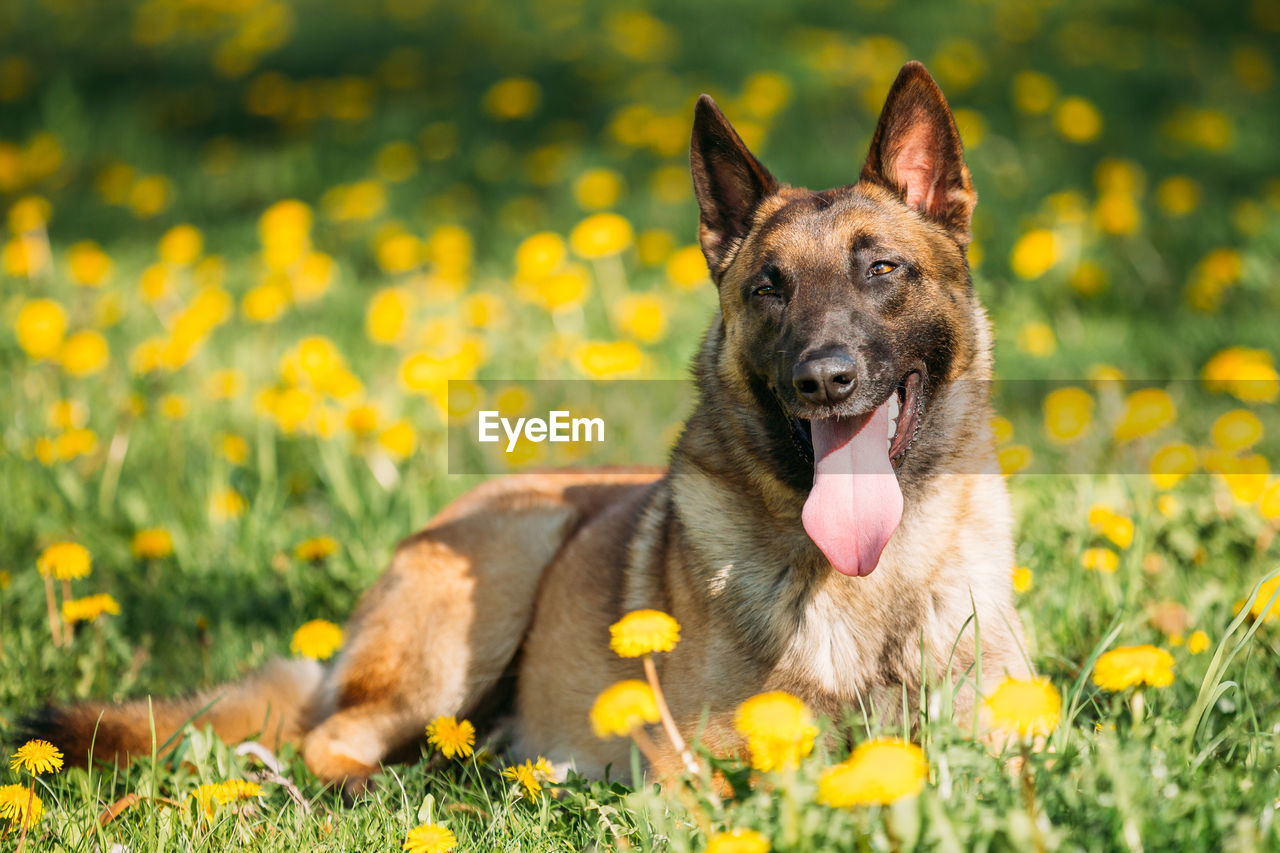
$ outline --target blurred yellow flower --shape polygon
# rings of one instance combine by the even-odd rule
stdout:
[[[317,301],[326,293],[336,274],[337,264],[331,256],[320,252],[309,252],[302,259],[298,267],[289,278],[292,298],[297,304],[307,304]]]
[[[576,255],[588,259],[596,259],[613,255],[625,250],[633,242],[633,230],[629,221],[620,215],[613,213],[597,213],[579,222],[570,233],[569,243]]]
[[[1094,209],[1094,218],[1099,228],[1106,233],[1120,235],[1131,234],[1137,231],[1141,224],[1141,213],[1136,199],[1131,192],[1109,191],[1099,196]]]
[[[517,249],[515,258],[517,275],[526,279],[536,280],[548,276],[561,267],[566,257],[565,241],[558,234],[551,232],[541,232],[532,235],[523,240]]]
[[[410,829],[402,846],[402,850],[408,853],[450,853],[457,845],[456,837],[452,831],[443,826],[427,823]]]
[[[1032,450],[1029,446],[1021,444],[1010,444],[999,449],[997,453],[997,460],[1003,474],[1010,475],[1018,473],[1030,466],[1033,456]]]
[[[1095,684],[1108,691],[1117,692],[1133,686],[1145,685],[1160,688],[1169,686],[1174,681],[1173,671],[1174,659],[1167,651],[1148,644],[1115,649],[1104,653],[1096,663],[1092,678]]]
[[[401,288],[386,288],[376,292],[370,300],[366,314],[365,329],[370,340],[378,344],[391,345],[401,340],[407,329],[407,318],[411,303],[411,298],[408,290]]]
[[[70,429],[59,436],[55,443],[57,457],[65,461],[84,455],[92,453],[97,447],[98,440],[96,433],[88,429]]]
[[[309,206],[300,201],[291,199],[273,203],[260,217],[258,225],[259,238],[265,250],[264,255],[269,268],[279,270],[289,267],[303,256],[310,246],[309,234],[314,217]]]
[[[1158,488],[1169,489],[1186,476],[1195,471],[1198,466],[1198,457],[1194,448],[1185,443],[1176,442],[1162,446],[1152,455],[1149,465],[1149,470],[1153,481]]]
[[[53,357],[61,347],[67,324],[66,312],[58,302],[50,299],[37,299],[25,302],[18,313],[15,324],[15,331],[19,345],[32,359],[41,359]]]
[[[800,699],[784,691],[772,691],[753,696],[742,703],[735,712],[734,728],[746,738],[753,768],[764,772],[795,770],[802,759],[812,751],[818,728],[813,722],[811,712]]]
[[[139,531],[134,535],[131,545],[131,550],[136,559],[156,559],[165,557],[173,553],[173,541],[170,533],[163,528],[150,528]]]
[[[167,177],[160,175],[146,175],[135,181],[129,191],[128,203],[135,216],[142,219],[154,217],[166,209],[170,205],[172,194],[172,183]]]
[[[176,267],[186,267],[198,260],[203,250],[203,235],[199,229],[189,224],[181,224],[171,228],[161,238],[158,245],[158,254],[163,263]]]
[[[409,179],[417,172],[417,156],[413,145],[403,141],[395,141],[387,144],[380,148],[375,158],[375,168],[381,177],[385,180],[392,183],[399,183]]]
[[[624,340],[615,342],[597,341],[588,341],[577,345],[572,351],[572,360],[579,371],[587,376],[598,379],[608,379],[619,378],[640,373],[647,367],[647,357],[633,342]]]
[[[334,553],[339,546],[335,538],[328,536],[321,536],[304,540],[296,545],[294,549],[294,556],[301,561],[318,562]]]
[[[1264,350],[1241,347],[1230,347],[1215,354],[1204,366],[1201,376],[1206,389],[1213,392],[1228,392],[1244,402],[1274,402],[1280,394],[1280,376],[1277,372],[1270,353]]]
[[[475,741],[475,730],[473,724],[465,719],[459,721],[453,716],[438,716],[426,726],[426,735],[430,744],[438,748],[446,759],[457,757],[466,758],[472,754]]]
[[[1068,387],[1051,391],[1043,400],[1044,428],[1047,435],[1055,443],[1069,443],[1079,438],[1089,427],[1092,421],[1094,402],[1092,396],[1082,388]]]
[[[700,247],[696,245],[689,245],[672,252],[666,261],[665,268],[668,278],[681,290],[692,290],[704,284],[709,278],[707,263]]]
[[[91,569],[91,558],[87,549],[77,543],[71,542],[59,542],[45,548],[37,559],[37,568],[41,575],[50,575],[60,580],[72,580],[89,576]]]
[[[247,441],[241,436],[233,434],[222,434],[218,441],[218,449],[222,456],[233,465],[242,465],[247,458],[249,449]]]
[[[247,502],[239,493],[231,489],[224,489],[217,492],[211,497],[208,509],[211,519],[215,521],[224,521],[236,518],[243,514],[247,507]]]
[[[1121,549],[1128,548],[1132,543],[1134,536],[1135,528],[1131,519],[1115,512],[1109,507],[1103,504],[1096,504],[1089,508],[1088,517],[1088,522],[1092,530],[1103,535]]]
[[[378,237],[375,247],[375,257],[379,267],[383,272],[393,275],[409,272],[418,267],[423,254],[423,246],[418,238],[395,226]]]
[[[636,239],[636,248],[639,261],[646,266],[656,266],[665,262],[673,252],[675,244],[675,239],[671,232],[664,229],[647,229],[639,234]],[[705,261],[703,263],[702,278],[705,278]]]
[[[1116,552],[1108,548],[1086,548],[1081,555],[1081,565],[1087,570],[1110,574],[1115,572],[1119,564],[1119,557]]]
[[[1015,593],[1023,593],[1031,589],[1034,583],[1034,577],[1030,568],[1024,567],[1015,567],[1012,572],[1012,582]]]
[[[1004,444],[1012,439],[1014,430],[1012,422],[1008,418],[998,415],[992,418],[991,425],[993,439],[998,446]]]
[[[11,757],[10,770],[24,770],[34,775],[40,775],[59,772],[63,766],[63,756],[60,750],[47,741],[39,739],[26,741]]]
[[[985,699],[985,705],[991,715],[996,728],[1017,733],[1020,737],[1050,735],[1058,725],[1062,701],[1057,690],[1047,678],[1036,678],[1029,680],[1006,678],[991,695]]]
[[[66,430],[83,427],[88,422],[88,407],[82,402],[75,400],[60,400],[50,405],[47,414],[47,418],[51,426],[60,429]]]
[[[706,849],[706,853],[769,853],[771,846],[767,838],[759,832],[752,829],[736,828],[729,831],[715,834],[709,839]]]
[[[416,434],[412,426],[407,421],[401,420],[394,423],[379,434],[378,439],[379,445],[397,459],[402,460],[412,455],[416,446]]]
[[[11,231],[17,235],[45,229],[52,215],[52,206],[47,199],[36,195],[27,195],[16,200],[8,210],[8,224]]]
[[[1215,447],[1228,452],[1238,452],[1254,445],[1263,437],[1263,426],[1261,420],[1252,412],[1242,409],[1236,409],[1225,413],[1216,419],[1211,429],[1211,439]]]
[[[823,771],[818,780],[817,803],[832,807],[852,807],[862,805],[884,805],[918,794],[923,787],[928,775],[928,766],[922,750],[916,745],[894,738],[882,738],[860,743],[847,760]]]
[[[43,801],[26,786],[19,784],[8,784],[0,787],[0,817],[7,819],[17,826],[24,825],[29,829],[38,825],[42,818],[44,811]]]
[[[511,77],[494,84],[484,95],[484,106],[489,113],[498,119],[507,120],[526,118],[535,112],[540,105],[542,96],[541,87],[535,82],[525,77]]]
[[[283,316],[290,303],[290,291],[287,279],[273,276],[248,291],[242,301],[241,310],[245,317],[252,322],[267,324],[275,323]]]
[[[1083,97],[1072,96],[1063,99],[1058,105],[1054,117],[1055,126],[1063,137],[1072,142],[1083,144],[1096,140],[1101,134],[1103,127],[1102,115],[1094,104]]]
[[[1022,235],[1014,245],[1010,258],[1010,265],[1013,272],[1021,278],[1029,280],[1039,278],[1058,262],[1060,255],[1059,242],[1055,233],[1048,229],[1041,228],[1032,230]]]
[[[96,242],[90,241],[81,241],[71,246],[67,255],[68,268],[72,278],[78,284],[90,287],[100,287],[105,283],[112,269],[112,261]]]
[[[59,357],[64,370],[71,376],[82,377],[97,373],[104,369],[110,358],[110,352],[106,340],[100,333],[90,330],[84,330],[69,337],[63,345]]]
[[[64,600],[61,607],[62,617],[68,624],[75,624],[79,622],[93,622],[100,616],[105,614],[116,615],[120,614],[120,607],[117,601],[109,594],[97,594],[77,599]]]
[[[598,738],[629,735],[633,730],[647,723],[659,722],[660,715],[653,690],[646,682],[634,679],[621,681],[602,691],[594,702],[589,714],[593,731]]]
[[[1199,204],[1200,196],[1200,188],[1198,183],[1189,177],[1178,175],[1164,179],[1156,188],[1156,203],[1164,213],[1172,217],[1183,217],[1193,212]]]
[[[1016,74],[1013,79],[1013,101],[1016,109],[1025,114],[1034,115],[1048,113],[1057,98],[1058,88],[1052,79],[1043,73],[1032,71],[1023,71]]]
[[[1198,630],[1191,634],[1187,641],[1186,647],[1189,653],[1193,655],[1197,655],[1207,651],[1211,645],[1211,641],[1208,635],[1204,631]]]
[[[558,272],[532,282],[517,282],[517,292],[523,298],[554,312],[579,306],[585,301],[591,290],[591,280],[588,269],[577,263],[569,265]]]
[[[670,652],[679,641],[680,626],[673,617],[663,612],[650,609],[631,611],[610,627],[610,648],[618,655],[624,657],[638,657],[657,652]]]
[[[657,342],[665,335],[667,326],[666,308],[662,299],[654,294],[629,294],[615,307],[615,321],[620,332],[643,343],[650,344]]]
[[[186,417],[188,410],[188,405],[185,399],[179,395],[175,394],[165,394],[160,398],[158,409],[165,418],[172,420],[180,420]]]
[[[1108,285],[1107,275],[1102,266],[1095,262],[1086,260],[1079,263],[1073,271],[1069,280],[1069,284],[1075,292],[1085,297],[1092,297],[1105,290]]]
[[[1130,393],[1125,399],[1124,407],[1113,432],[1115,439],[1122,442],[1151,435],[1173,422],[1177,415],[1176,407],[1168,392],[1160,388],[1144,388]]]
[[[584,172],[574,181],[572,189],[575,198],[580,207],[586,210],[601,210],[610,208],[616,205],[625,189],[625,183],[619,172],[606,168],[593,168]]]
[[[327,660],[343,645],[344,639],[342,628],[329,620],[316,619],[305,623],[294,632],[290,648],[296,654],[317,660]]]

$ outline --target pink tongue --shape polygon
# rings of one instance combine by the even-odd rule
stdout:
[[[874,570],[886,544],[900,523],[903,507],[902,495],[889,459],[887,439],[889,420],[887,400],[858,429],[860,418],[811,420],[815,467],[813,487],[802,511],[802,520],[807,533],[838,571],[848,576],[866,576]]]

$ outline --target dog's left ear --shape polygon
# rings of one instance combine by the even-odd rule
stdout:
[[[970,241],[970,218],[977,199],[964,161],[961,141],[950,109],[940,89],[921,63],[912,61],[902,67],[888,95],[872,140],[868,157],[860,176],[861,180],[877,183],[898,193],[907,204],[946,227],[963,247]]]

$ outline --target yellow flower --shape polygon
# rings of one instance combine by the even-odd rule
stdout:
[[[1010,259],[1010,265],[1015,274],[1021,278],[1029,280],[1039,278],[1057,263],[1060,252],[1057,238],[1053,231],[1041,228],[1030,231],[1018,239],[1013,248]]]
[[[248,505],[245,499],[237,492],[232,489],[223,489],[212,496],[209,503],[209,514],[214,521],[223,521],[236,518],[243,514]]]
[[[590,293],[591,283],[590,275],[586,268],[578,264],[571,264],[566,267],[546,277],[532,281],[520,280],[516,282],[517,293],[524,299],[552,311],[575,307],[582,304]]]
[[[575,199],[582,208],[588,210],[598,210],[610,208],[616,205],[625,188],[625,184],[620,174],[612,169],[602,168],[594,168],[584,172],[574,181],[572,189]]]
[[[581,221],[570,233],[569,243],[575,253],[582,258],[597,259],[616,254],[630,246],[633,240],[633,230],[629,221],[616,213],[598,213]]]
[[[1216,419],[1211,429],[1211,439],[1214,445],[1221,450],[1233,453],[1246,449],[1257,443],[1263,437],[1263,423],[1253,412],[1242,409],[1236,409],[1225,413]]]
[[[706,849],[706,853],[769,853],[771,846],[767,838],[756,830],[739,828],[713,835],[709,840]]]
[[[1046,395],[1043,404],[1045,432],[1050,439],[1058,443],[1068,443],[1076,440],[1087,430],[1091,422],[1094,404],[1093,398],[1084,389],[1076,387],[1068,387],[1055,390]]]
[[[409,831],[402,848],[409,853],[448,853],[456,847],[457,841],[453,832],[445,827],[429,823],[417,826]]]
[[[337,542],[333,537],[321,536],[304,540],[295,546],[294,555],[297,559],[305,561],[319,561],[335,552],[338,546]]]
[[[246,318],[254,322],[268,324],[278,321],[288,308],[291,298],[287,280],[273,276],[248,291],[243,298],[241,308]]]
[[[416,446],[416,434],[411,424],[404,420],[400,420],[389,426],[378,435],[378,443],[394,457],[403,460],[412,455]]]
[[[148,175],[140,178],[134,183],[129,192],[129,205],[137,218],[151,218],[166,209],[170,203],[172,192],[172,184],[169,179],[161,175]]]
[[[90,329],[73,334],[63,345],[60,355],[60,360],[65,371],[70,375],[80,377],[87,376],[101,371],[109,361],[110,355],[106,339],[99,333]]]
[[[1135,529],[1132,520],[1115,512],[1105,505],[1097,504],[1090,508],[1088,515],[1088,522],[1093,531],[1103,535],[1121,549],[1128,548],[1132,543],[1134,537]]]
[[[294,653],[317,660],[327,660],[343,645],[344,637],[342,628],[334,623],[326,620],[318,619],[305,623],[295,631],[291,643],[291,649]]]
[[[158,245],[158,253],[162,262],[171,266],[180,267],[189,266],[199,258],[203,250],[203,236],[199,229],[189,224],[181,224],[169,229],[162,237]]]
[[[52,207],[46,199],[40,196],[30,195],[18,199],[10,208],[8,214],[8,223],[12,233],[19,234],[40,230],[45,228],[52,214]]]
[[[1081,555],[1082,566],[1087,570],[1096,571],[1104,573],[1114,573],[1118,567],[1119,557],[1115,552],[1107,548],[1088,548]]]
[[[1098,138],[1102,131],[1102,116],[1095,105],[1083,98],[1073,96],[1061,100],[1054,117],[1055,125],[1064,138],[1076,143],[1088,143]]]
[[[89,287],[100,287],[105,283],[111,272],[112,262],[110,258],[97,243],[90,241],[83,241],[72,245],[68,251],[67,261],[71,276],[78,284]]]
[[[824,771],[818,779],[817,803],[833,807],[849,807],[861,805],[888,804],[903,798],[916,795],[923,787],[928,773],[928,766],[922,750],[916,745],[894,738],[883,738],[866,742],[858,746],[847,760]]]
[[[409,272],[418,267],[423,254],[423,247],[421,241],[413,235],[394,226],[380,235],[375,244],[375,257],[379,267],[383,272],[393,275]]]
[[[484,96],[484,106],[491,115],[502,120],[518,119],[527,117],[536,111],[541,102],[541,87],[535,82],[525,77],[511,77],[494,84]]]
[[[1239,347],[1230,347],[1214,355],[1204,366],[1201,376],[1206,389],[1213,392],[1228,392],[1245,402],[1274,402],[1280,394],[1280,376],[1277,372],[1270,353],[1264,350]]]
[[[1056,351],[1057,345],[1056,337],[1051,326],[1045,323],[1037,322],[1031,322],[1023,325],[1018,334],[1017,343],[1020,350],[1032,356],[1042,358],[1051,355]]]
[[[571,357],[577,369],[587,376],[598,379],[615,379],[643,372],[648,363],[645,353],[633,342],[624,340],[615,342],[587,341],[575,346]]]
[[[1280,618],[1280,597],[1269,609],[1267,606],[1270,599],[1280,585],[1280,577],[1276,577],[1265,582],[1260,586],[1257,597],[1250,609],[1251,614],[1256,618],[1264,618],[1271,619]]]
[[[1057,97],[1058,92],[1056,83],[1045,74],[1033,71],[1023,71],[1016,74],[1013,81],[1013,98],[1015,106],[1021,112],[1034,115],[1048,112]]]
[[[233,779],[222,782],[199,785],[188,799],[194,800],[206,816],[213,816],[217,806],[230,804],[237,801],[252,799],[261,795],[261,784],[238,779]]]
[[[21,827],[25,823],[28,829],[37,825],[43,816],[44,808],[41,799],[28,788],[20,784],[9,784],[0,787],[0,816]]]
[[[521,278],[535,280],[547,277],[560,268],[566,258],[566,249],[564,241],[558,234],[551,232],[540,232],[527,237],[517,249],[515,258],[517,275]]]
[[[1171,176],[1160,183],[1156,190],[1156,201],[1158,206],[1168,215],[1172,217],[1180,217],[1188,215],[1195,210],[1199,203],[1200,195],[1200,187],[1193,179],[1183,176]]]
[[[63,756],[60,750],[45,740],[35,739],[27,742],[16,751],[11,758],[10,770],[24,770],[35,775],[59,772],[63,766]]]
[[[1103,654],[1094,667],[1093,680],[1097,686],[1115,693],[1133,686],[1145,684],[1157,688],[1169,686],[1173,681],[1173,658],[1167,651],[1148,644],[1116,649]]]
[[[41,359],[53,357],[60,349],[67,326],[66,312],[60,304],[50,299],[38,299],[26,302],[18,313],[15,324],[15,331],[19,345],[32,359]]]
[[[661,718],[652,688],[646,682],[638,680],[623,680],[602,691],[593,704],[589,715],[594,733],[597,737],[626,736],[635,729],[647,723],[655,723]]]
[[[1026,567],[1015,567],[1012,573],[1012,581],[1015,592],[1022,593],[1027,591],[1032,588],[1034,580],[1032,571]]]
[[[40,555],[37,561],[37,568],[42,575],[51,575],[60,580],[71,580],[88,576],[91,570],[91,560],[89,552],[82,546],[73,542],[59,542],[48,547]]]
[[[521,764],[506,768],[502,773],[504,777],[519,783],[522,789],[522,797],[531,800],[537,799],[540,795],[544,783],[550,781],[551,769],[545,758],[539,757],[535,763],[528,760]]]
[[[218,449],[222,456],[233,465],[242,465],[247,458],[249,450],[247,441],[241,436],[227,433],[220,436],[218,442]]]
[[[71,625],[80,622],[92,622],[103,614],[116,615],[120,614],[120,607],[117,601],[110,594],[97,594],[78,599],[62,601],[62,618]]]
[[[772,691],[753,696],[742,703],[736,711],[734,721],[735,729],[745,737],[751,754],[751,766],[760,771],[791,770],[797,768],[799,760],[811,753],[818,730],[813,723],[811,713],[800,699],[784,691]]]
[[[133,538],[131,548],[133,555],[139,559],[156,559],[165,557],[173,553],[173,542],[170,533],[162,528],[151,528],[138,531]]]
[[[1159,388],[1147,388],[1132,392],[1126,398],[1123,411],[1114,429],[1114,435],[1117,441],[1127,441],[1152,434],[1174,421],[1177,415],[1175,404],[1167,392]]]
[[[1043,677],[1025,681],[1007,677],[985,701],[997,728],[1014,732],[1023,737],[1030,735],[1047,736],[1058,726],[1062,698],[1049,680]]]
[[[998,463],[1003,473],[1007,475],[1014,474],[1026,469],[1031,463],[1033,456],[1031,448],[1021,444],[1011,444],[1000,449],[997,454]]]
[[[1153,481],[1158,488],[1169,489],[1186,476],[1194,471],[1199,463],[1195,449],[1186,443],[1174,442],[1163,446],[1154,453],[1150,461],[1149,470]]]
[[[624,657],[637,657],[657,652],[670,652],[679,641],[680,627],[676,620],[664,612],[650,609],[631,611],[610,627],[610,648],[618,655]]]
[[[430,744],[438,748],[447,760],[456,757],[466,758],[472,754],[475,741],[475,729],[471,722],[464,720],[459,721],[453,716],[439,716],[426,726],[426,735]]]
[[[1195,655],[1203,653],[1210,647],[1211,643],[1209,636],[1203,631],[1199,630],[1193,632],[1187,641],[1187,649],[1190,654]]]
[[[643,343],[651,344],[661,339],[665,335],[667,324],[666,309],[662,299],[653,294],[629,294],[621,300],[616,309],[616,320],[619,331]]]
[[[381,344],[394,344],[402,338],[407,328],[407,317],[411,302],[410,292],[402,288],[386,288],[375,293],[369,302],[366,317],[366,334],[373,342]]]
[[[708,280],[709,276],[706,259],[698,245],[689,245],[672,252],[666,260],[665,269],[668,278],[681,290],[693,290]]]

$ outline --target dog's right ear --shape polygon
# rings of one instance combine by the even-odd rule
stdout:
[[[700,211],[699,240],[714,279],[718,278],[750,229],[755,212],[761,201],[778,190],[778,182],[747,148],[710,96],[703,94],[697,101],[691,141],[691,168],[694,188]]]

